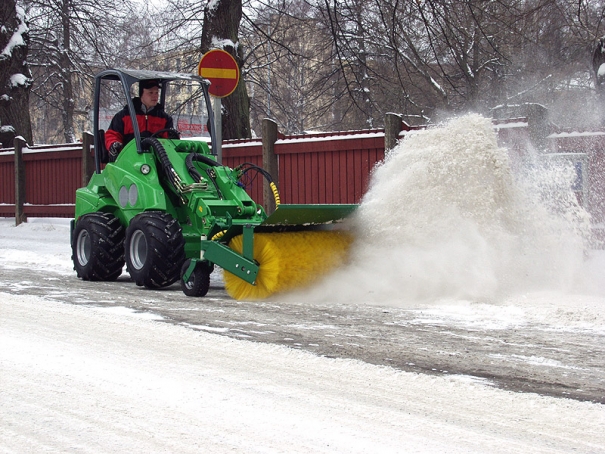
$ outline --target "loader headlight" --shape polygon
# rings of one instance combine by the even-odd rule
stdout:
[[[140,168],[141,173],[145,175],[149,174],[151,170],[150,166],[147,164],[142,164]]]
[[[135,206],[138,200],[138,190],[135,184],[131,184],[130,187],[123,186],[120,188],[118,200],[120,207],[125,208],[129,204],[131,206]]]
[[[132,184],[129,189],[128,194],[129,202],[131,206],[135,206],[138,200],[138,190],[136,185]]]

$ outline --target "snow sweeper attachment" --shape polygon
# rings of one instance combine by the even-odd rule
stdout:
[[[211,150],[214,137],[214,123],[206,80],[193,75],[131,70],[105,70],[96,77],[94,118],[96,170],[87,186],[76,191],[76,213],[71,232],[72,258],[77,275],[84,280],[101,281],[116,280],[125,266],[135,284],[149,288],[166,287],[180,280],[182,290],[188,296],[203,296],[208,292],[211,274],[216,266],[223,268],[226,291],[235,299],[262,299],[274,294],[307,285],[344,261],[352,239],[349,232],[335,228],[337,222],[347,217],[356,209],[357,205],[281,205],[277,188],[266,171],[250,163],[243,163],[234,168],[223,166]],[[188,138],[175,129],[162,130],[148,136],[140,130],[142,124],[129,94],[132,87],[145,79],[157,81],[161,89],[160,105],[179,106],[186,115],[177,109],[166,109],[177,125],[186,125],[188,130],[208,128],[208,139]],[[99,119],[112,109],[100,106],[101,100],[108,101],[116,112],[125,102],[134,138],[126,143],[116,159],[109,159],[103,139],[105,126]],[[259,175],[266,179],[273,191],[277,208],[270,216],[245,192],[245,183]],[[124,93],[121,105],[108,94],[101,94],[104,89],[109,93]],[[186,101],[194,101],[194,108],[182,109]]]

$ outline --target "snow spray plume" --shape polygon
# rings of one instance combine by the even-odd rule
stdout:
[[[304,298],[314,300],[371,302],[399,304],[448,298],[456,298],[489,301],[532,290],[565,290],[571,287],[583,261],[583,252],[589,216],[578,204],[571,190],[572,172],[566,166],[548,166],[532,172],[512,172],[507,150],[499,148],[491,120],[472,114],[451,120],[442,126],[408,135],[373,173],[370,186],[353,220],[356,239],[351,251],[350,263],[325,280],[321,285],[305,292]]]

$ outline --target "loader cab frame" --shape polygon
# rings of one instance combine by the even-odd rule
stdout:
[[[132,86],[142,80],[151,79],[159,80],[161,85],[160,102],[165,107],[166,93],[166,87],[173,81],[187,81],[198,82],[203,91],[203,95],[207,110],[211,149],[217,149],[211,145],[215,143],[215,128],[214,117],[211,105],[210,96],[208,92],[209,81],[198,76],[189,74],[142,70],[116,69],[108,69],[97,74],[95,78],[93,121],[95,157],[95,173],[101,173],[101,163],[106,162],[107,152],[104,141],[104,131],[100,129],[100,103],[102,84],[104,80],[118,81],[123,91],[129,111],[134,131],[134,139],[138,153],[143,153],[142,141],[132,98],[130,94]]]

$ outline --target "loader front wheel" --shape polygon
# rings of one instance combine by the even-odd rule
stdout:
[[[120,222],[113,214],[98,212],[88,214],[81,217],[76,224],[72,237],[72,260],[78,276],[84,280],[97,281],[111,281],[116,279],[121,275],[124,264],[124,229]]]
[[[210,281],[210,275],[213,267],[206,262],[198,262],[195,267],[188,280],[184,281],[184,275],[190,264],[191,260],[187,259],[184,263],[181,269],[181,277],[180,282],[182,290],[185,295],[195,297],[202,297],[206,295],[209,289]]]
[[[171,285],[180,278],[181,267],[185,259],[184,241],[180,225],[170,214],[162,212],[146,212],[136,216],[131,222],[126,232],[126,238],[124,246],[127,268],[133,281],[139,286],[144,286],[148,288],[159,288]]]

